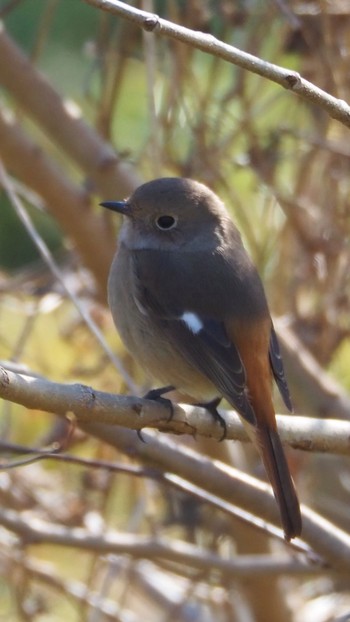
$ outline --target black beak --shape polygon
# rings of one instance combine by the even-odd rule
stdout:
[[[127,201],[108,201],[104,202],[101,202],[100,205],[106,208],[121,214],[124,215],[129,215],[130,211],[130,207]]]

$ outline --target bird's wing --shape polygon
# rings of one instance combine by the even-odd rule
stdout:
[[[269,354],[270,364],[274,378],[278,387],[281,396],[287,408],[292,412],[293,410],[293,406],[292,402],[284,371],[283,363],[282,359],[278,339],[274,327],[272,326],[271,334],[270,339]]]
[[[137,282],[135,293],[137,306],[152,317],[168,340],[172,341],[175,348],[217,387],[219,393],[225,397],[250,424],[256,425],[256,416],[247,396],[246,374],[239,351],[229,338],[226,331],[224,321],[217,318],[205,316],[201,307],[201,295],[197,299],[191,295],[191,300],[186,301],[186,296],[181,296],[174,283],[171,288],[172,269],[168,261],[167,277],[160,284],[159,279],[162,268],[158,270],[155,263],[145,260],[145,255],[141,253],[133,253],[134,271]],[[210,290],[210,283],[205,282],[203,286]],[[217,291],[209,291],[210,295],[216,295]],[[187,278],[191,278],[191,274],[186,274]],[[179,284],[181,290],[181,278]]]

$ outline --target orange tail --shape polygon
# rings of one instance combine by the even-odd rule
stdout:
[[[299,503],[294,484],[290,472],[282,444],[277,431],[266,427],[258,427],[256,430],[256,439],[258,443],[265,468],[273,489],[274,494],[278,504],[286,541],[288,541],[300,535],[302,527],[302,522]]]

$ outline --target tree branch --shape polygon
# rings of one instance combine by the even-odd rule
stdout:
[[[320,566],[311,568],[307,565],[295,559],[277,557],[273,559],[270,555],[255,555],[239,556],[234,560],[224,559],[213,553],[206,552],[194,545],[177,540],[169,540],[158,537],[116,532],[111,530],[106,533],[96,535],[83,528],[73,528],[51,523],[38,519],[32,520],[28,517],[22,518],[21,513],[0,507],[0,523],[5,527],[18,535],[24,544],[40,544],[47,543],[75,548],[102,554],[128,555],[134,558],[158,559],[210,572],[217,569],[227,576],[244,577],[258,576],[288,574],[299,574],[318,573],[323,571]]]
[[[107,356],[114,365],[126,383],[129,389],[136,393],[137,386],[131,377],[127,372],[119,359],[114,353],[106,342],[102,333],[97,325],[87,312],[79,298],[76,295],[67,285],[58,266],[55,261],[47,245],[38,233],[23,204],[16,193],[9,177],[4,167],[0,157],[0,184],[4,189],[17,215],[33,241],[42,257],[53,274],[61,285],[63,290],[73,303],[77,309],[85,323]]]
[[[299,405],[305,410],[312,413],[316,416],[343,419],[350,421],[350,397],[348,392],[333,378],[326,372],[302,342],[293,329],[286,325],[283,319],[274,319],[275,328],[278,335],[287,374],[288,381]]]
[[[101,219],[96,216],[91,209],[89,194],[70,180],[56,165],[52,158],[40,148],[38,144],[29,138],[20,124],[14,119],[13,114],[2,106],[0,110],[0,131],[1,157],[8,169],[43,198],[48,210],[62,228],[72,239],[85,264],[93,274],[97,285],[100,289],[100,295],[104,300],[108,273],[113,253],[113,245],[112,240],[106,242],[106,229]]]
[[[180,41],[204,52],[220,58],[272,81],[287,89],[291,90],[305,100],[322,108],[333,118],[339,121],[346,126],[350,128],[350,106],[343,100],[338,99],[329,94],[303,78],[298,73],[265,61],[216,39],[213,35],[189,29],[164,19],[154,14],[143,11],[117,0],[84,0],[85,2],[98,8],[120,16],[133,22],[145,30]]]
[[[63,100],[41,73],[33,67],[30,61],[6,33],[3,24],[0,24],[0,83],[15,99],[17,103],[40,127],[87,175],[98,191],[102,192],[105,199],[127,196],[132,191],[141,183],[140,178],[134,173],[132,168],[121,161],[111,146],[100,137],[97,132],[82,119],[78,106],[71,101]]]
[[[204,456],[187,447],[182,446],[163,435],[159,436],[153,430],[142,434],[146,443],[135,443],[134,433],[127,429],[102,425],[97,423],[89,424],[82,423],[80,427],[87,432],[123,452],[139,459],[148,464],[155,465],[188,481],[229,504],[233,503],[258,519],[261,528],[261,519],[279,526],[279,514],[270,487],[259,480],[221,462]],[[304,505],[302,505],[303,530],[302,539],[311,547],[310,554],[314,551],[334,569],[350,572],[350,535]]]
[[[213,436],[219,438],[221,433],[203,409],[175,406],[174,421],[167,422],[169,413],[163,405],[133,397],[117,396],[95,391],[83,385],[65,385],[49,382],[44,379],[16,374],[0,367],[0,395],[4,398],[22,404],[28,408],[38,408],[62,415],[68,412],[74,412],[81,428],[127,454],[137,454],[138,458],[163,470],[172,472],[221,499],[230,503],[234,503],[248,512],[270,523],[279,524],[278,511],[270,487],[262,482],[218,461],[214,461],[163,437],[157,437],[150,431],[144,435],[147,442],[135,444],[135,439],[129,430],[119,427],[124,425],[139,429],[144,426],[153,425],[159,429],[193,433],[197,425],[199,430],[214,432]],[[350,570],[350,536],[327,520],[303,505],[303,538],[316,552],[338,570]],[[229,439],[233,438],[232,428],[235,417],[231,412],[227,417]]]
[[[133,396],[117,395],[95,390],[87,385],[79,384],[63,384],[50,381],[45,378],[16,373],[5,367],[0,367],[0,397],[31,409],[37,409],[52,413],[63,415],[74,413],[78,423],[93,423],[97,421],[102,424],[120,426],[134,430],[140,430],[147,427],[170,433],[179,434],[201,435],[219,440],[222,435],[222,428],[205,409],[194,406],[174,404],[174,415],[169,422],[169,410],[161,403]],[[323,452],[348,455],[350,447],[350,422],[334,420],[320,420],[302,416],[278,415],[279,432],[283,441],[295,448],[315,452]],[[227,440],[249,441],[238,414],[232,411],[221,411],[227,426]]]

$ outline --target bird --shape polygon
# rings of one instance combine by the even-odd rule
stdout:
[[[134,358],[161,387],[150,391],[146,397],[163,400],[162,396],[171,390],[176,389],[205,407],[226,430],[224,419],[216,410],[223,397],[237,411],[251,439],[259,452],[278,505],[285,539],[289,541],[300,535],[302,528],[300,505],[277,428],[272,392],[273,379],[288,410],[293,409],[278,342],[261,279],[242,242],[241,236],[221,199],[204,184],[194,180],[178,177],[163,177],[143,183],[127,199],[120,201],[104,201],[100,205],[123,215],[117,248],[108,279],[108,300],[114,322],[123,342]]]

